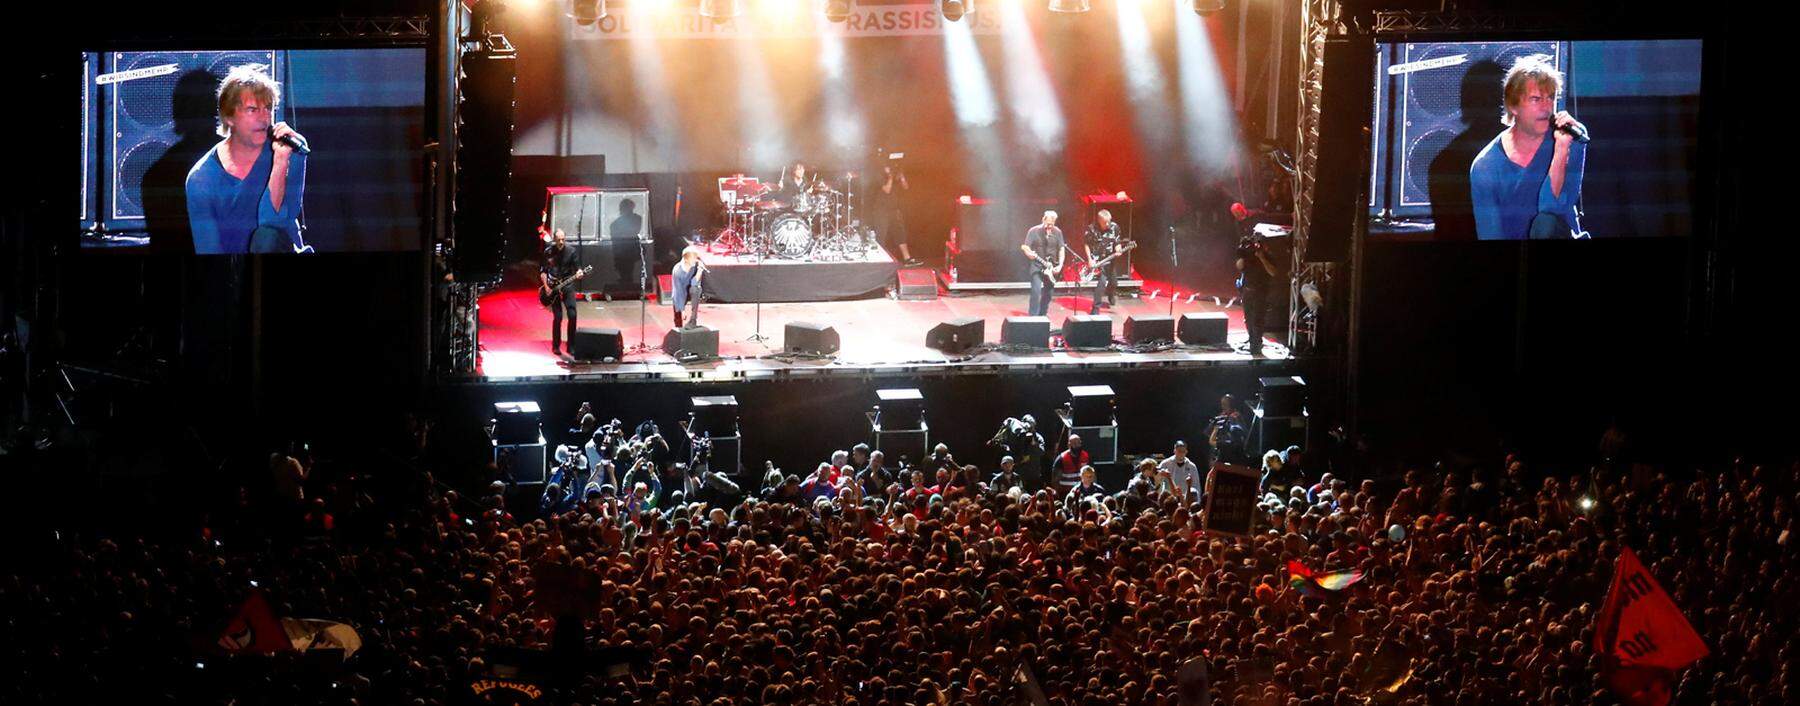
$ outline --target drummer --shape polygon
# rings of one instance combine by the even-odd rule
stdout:
[[[813,190],[816,185],[817,178],[812,169],[802,162],[797,161],[784,171],[779,181],[777,198],[788,208],[797,208],[803,201],[805,196]]]

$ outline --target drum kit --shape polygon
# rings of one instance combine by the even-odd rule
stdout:
[[[715,254],[756,256],[763,258],[809,261],[839,261],[862,260],[870,249],[878,247],[872,233],[856,218],[852,205],[853,175],[844,176],[841,189],[833,188],[825,179],[817,180],[788,199],[777,198],[773,188],[754,177],[740,175],[718,179],[720,201],[724,205],[725,225],[708,241],[708,250]]]

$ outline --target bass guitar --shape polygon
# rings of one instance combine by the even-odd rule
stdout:
[[[551,278],[548,283],[540,287],[539,299],[542,306],[551,307],[560,302],[566,294],[563,290],[569,285],[592,270],[594,266],[588,266],[565,278]]]

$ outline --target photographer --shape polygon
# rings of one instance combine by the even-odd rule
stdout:
[[[1045,444],[1044,437],[1035,431],[1036,422],[1032,415],[1027,414],[1019,418],[1008,418],[1003,422],[1001,427],[987,443],[991,446],[1000,446],[1004,454],[1013,458],[1020,474],[1027,478],[1041,483],[1042,479]]]
[[[1249,354],[1254,357],[1261,356],[1264,327],[1270,296],[1270,290],[1278,275],[1278,270],[1270,259],[1265,239],[1254,232],[1248,209],[1240,203],[1234,203],[1230,210],[1237,223],[1239,234],[1236,264],[1239,274],[1237,281],[1240,299],[1244,308],[1244,318],[1249,337]]]
[[[880,150],[878,157],[882,162],[879,179],[880,184],[869,193],[868,200],[870,220],[882,245],[892,254],[897,253],[902,266],[915,267],[923,263],[913,257],[909,249],[904,211],[904,199],[909,187],[900,159],[904,153],[889,153]]]
[[[692,452],[689,463],[676,465],[683,480],[683,490],[688,499],[702,501],[714,505],[735,505],[740,498],[741,487],[724,473],[714,472],[711,468],[712,445],[710,434],[691,440]]]

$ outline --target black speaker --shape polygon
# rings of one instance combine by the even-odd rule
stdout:
[[[835,328],[828,325],[806,322],[791,322],[785,325],[783,345],[785,351],[792,353],[802,353],[816,355],[827,355],[834,354],[840,349],[840,337]]]
[[[1025,317],[1008,317],[1003,321],[1001,341],[1003,345],[1045,349],[1049,347],[1049,336],[1050,322],[1047,316],[1027,316]]]
[[[1323,74],[1321,78],[1316,158],[1307,232],[1306,256],[1309,261],[1341,261],[1348,256],[1351,226],[1366,214],[1355,204],[1369,167],[1365,160],[1373,99],[1374,45],[1367,38],[1325,41]]]
[[[153,70],[153,74],[98,87],[101,94],[110,97],[103,107],[110,107],[105,123],[112,128],[107,151],[108,170],[98,175],[108,194],[107,228],[115,230],[163,229],[164,225],[186,231],[185,179],[188,172],[217,141],[217,89],[232,67],[258,64],[277,82],[286,81],[274,51],[154,51],[111,53],[109,72]],[[282,100],[274,120],[287,120],[287,100]]]
[[[624,341],[622,332],[618,329],[580,327],[574,334],[570,342],[570,350],[573,357],[578,360],[585,361],[622,360],[624,356]]]
[[[718,330],[702,326],[687,328],[672,328],[667,332],[663,341],[663,351],[679,359],[698,358],[716,358],[719,354],[719,335]]]
[[[877,421],[883,432],[920,429],[924,420],[924,400],[921,392],[915,388],[877,389],[879,412]]]
[[[494,442],[503,445],[529,444],[538,442],[541,435],[541,426],[542,414],[539,405],[534,401],[495,402],[495,421]]]
[[[1175,338],[1175,320],[1167,315],[1152,315],[1150,316],[1128,316],[1123,327],[1123,334],[1126,341],[1131,344],[1136,345],[1158,341],[1174,342]]]
[[[926,339],[926,347],[950,353],[965,351],[983,343],[985,336],[985,320],[980,317],[961,317],[939,324],[929,330]]]
[[[1300,446],[1304,451],[1307,447],[1308,418],[1304,416],[1264,416],[1258,421],[1256,438],[1251,440],[1254,447],[1251,451],[1251,459],[1260,461],[1261,455],[1271,450],[1284,451],[1290,446]]]
[[[1112,317],[1108,315],[1072,315],[1065,318],[1062,331],[1062,336],[1066,345],[1072,348],[1105,348],[1112,344]]]
[[[714,437],[738,436],[738,403],[734,396],[723,395],[721,396],[698,396],[690,398],[690,422],[689,435],[695,437],[708,433]]]
[[[1229,316],[1224,313],[1186,313],[1181,317],[1177,334],[1180,342],[1187,345],[1222,346],[1228,343]]]
[[[1274,416],[1285,417],[1302,415],[1307,399],[1306,383],[1301,376],[1266,377],[1259,378],[1262,401],[1262,408],[1264,416]]]
[[[1116,395],[1113,389],[1107,385],[1081,385],[1066,387],[1070,397],[1069,406],[1071,420],[1074,426],[1095,426],[1110,425],[1115,421]]]
[[[457,241],[451,266],[459,281],[477,282],[498,280],[502,268],[506,240],[517,68],[514,53],[468,52],[463,55],[461,88],[456,109],[458,128],[455,160],[454,225]]]

